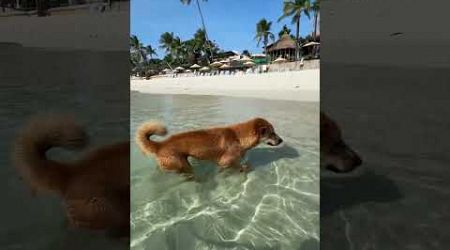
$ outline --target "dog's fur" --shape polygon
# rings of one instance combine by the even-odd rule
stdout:
[[[248,121],[224,127],[219,127],[179,133],[171,136],[163,141],[157,142],[150,139],[152,135],[164,136],[167,132],[165,127],[159,123],[149,122],[143,124],[137,129],[136,136],[136,143],[144,154],[148,155],[150,154],[155,156],[161,169],[188,174],[192,174],[192,168],[186,158],[193,157],[197,159],[214,161],[223,169],[229,167],[240,168],[241,171],[247,171],[249,166],[240,164],[241,159],[248,150],[263,142],[271,146],[275,146],[281,143],[282,139],[276,134],[272,125],[264,119],[260,118],[255,118]]]
[[[29,183],[33,192],[49,192],[57,194],[63,199],[69,223],[76,227],[103,230],[118,233],[123,237],[129,237],[129,210],[130,198],[129,189],[130,185],[129,174],[129,142],[120,143],[103,147],[91,152],[81,159],[73,163],[63,163],[47,159],[46,152],[53,147],[59,147],[67,149],[80,149],[86,146],[88,138],[83,128],[77,125],[72,118],[50,115],[35,117],[20,133],[15,142],[12,159],[23,178]]]
[[[325,114],[321,112],[320,115],[320,144],[321,166],[326,168],[335,172],[349,172],[361,165],[362,161],[359,155],[352,149],[343,141],[341,131],[338,125],[331,119]]]

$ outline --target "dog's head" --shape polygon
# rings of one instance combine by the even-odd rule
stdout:
[[[320,113],[320,144],[321,166],[335,172],[341,172],[339,173],[349,172],[353,170],[360,165],[361,165],[362,161],[358,154],[353,150],[343,141],[342,137],[341,132],[337,124],[323,113]]]
[[[256,118],[253,120],[254,124],[254,131],[258,137],[259,144],[260,143],[265,143],[268,145],[272,146],[276,146],[282,143],[283,141],[275,132],[275,131],[271,123],[270,123],[266,120],[262,118]]]

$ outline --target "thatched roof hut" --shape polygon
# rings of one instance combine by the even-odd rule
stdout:
[[[268,54],[272,60],[281,56],[286,59],[289,60],[294,60],[295,58],[296,42],[289,34],[283,34],[279,40],[267,46],[267,48]]]

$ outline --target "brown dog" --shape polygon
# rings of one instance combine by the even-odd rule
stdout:
[[[91,152],[86,157],[73,163],[56,162],[47,158],[46,152],[53,147],[60,147],[68,149],[80,149],[87,145],[87,136],[83,129],[75,123],[72,119],[52,116],[46,117],[41,116],[34,119],[22,130],[15,143],[13,154],[13,161],[23,177],[31,186],[33,193],[37,191],[49,191],[62,197],[70,224],[74,226],[92,229],[109,230],[122,236],[129,237],[129,226],[130,200],[129,189],[130,185],[129,174],[129,142],[121,143],[104,147]]]
[[[248,121],[224,127],[219,127],[180,133],[171,136],[165,140],[157,143],[149,138],[153,135],[157,135],[164,136],[167,132],[165,127],[160,124],[150,122],[142,124],[138,129],[136,133],[136,143],[144,154],[151,154],[155,156],[161,169],[183,173],[192,174],[192,168],[187,159],[190,156],[202,160],[208,160],[216,162],[223,169],[229,167],[238,167],[242,171],[246,171],[249,167],[240,163],[241,158],[245,155],[246,151],[264,142],[269,145],[274,146],[281,144],[282,140],[275,132],[273,127],[267,120],[260,118],[255,118]]]
[[[320,116],[320,144],[321,166],[326,168],[335,172],[349,172],[356,168],[357,166],[361,165],[362,161],[358,154],[353,150],[343,141],[340,129],[337,124],[321,111]]]

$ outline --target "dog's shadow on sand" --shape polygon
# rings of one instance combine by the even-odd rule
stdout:
[[[300,157],[299,151],[293,147],[286,144],[282,145],[284,146],[274,148],[270,148],[266,147],[258,148],[253,149],[247,152],[247,156],[246,158],[249,165],[253,168],[257,168],[267,166],[271,163],[280,159],[292,159]]]
[[[383,203],[389,203],[401,199],[403,196],[395,183],[384,175],[377,174],[368,170],[358,176],[346,177],[339,177],[335,178],[329,177],[323,177],[320,179],[321,185],[321,203],[320,210],[321,218],[335,212],[341,210],[360,204],[368,202]]]

